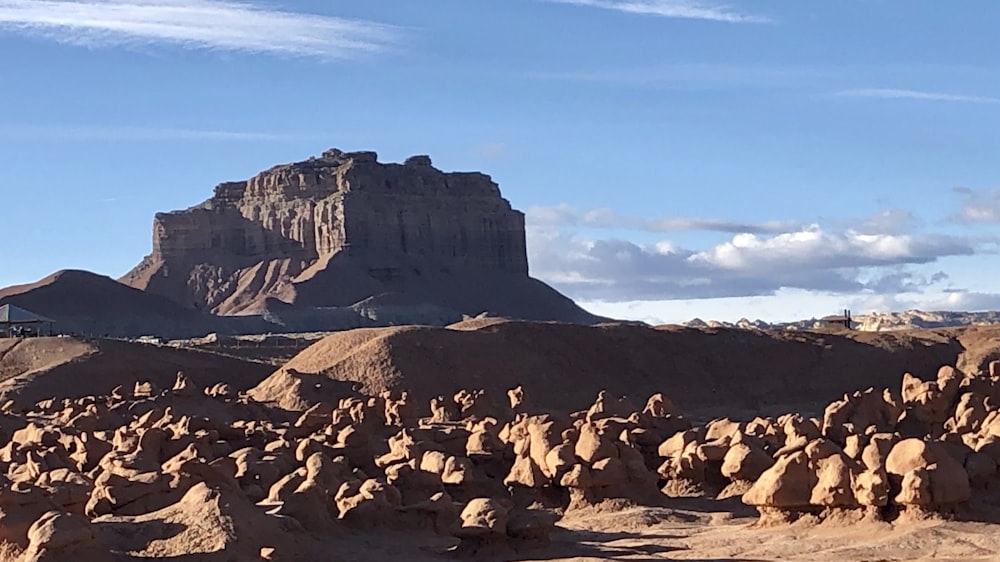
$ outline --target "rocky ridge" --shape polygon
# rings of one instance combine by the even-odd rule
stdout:
[[[928,312],[917,310],[910,310],[901,312],[875,312],[853,316],[855,330],[873,332],[989,325],[1000,324],[1000,311],[965,312],[961,311],[936,311]],[[745,318],[732,322],[710,320],[706,321],[696,318],[681,324],[688,327],[701,328],[734,328],[756,330],[816,330],[830,327],[822,320],[814,318],[806,320],[773,323],[758,319],[752,320]]]

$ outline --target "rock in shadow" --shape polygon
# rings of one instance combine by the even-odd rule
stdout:
[[[121,522],[111,517],[96,521],[97,534],[108,544],[115,545],[115,550],[123,552],[138,551],[145,549],[149,544],[158,541],[167,541],[176,537],[185,531],[188,527],[182,524],[162,521],[149,525],[133,525]]]
[[[606,532],[583,530],[563,530],[553,535],[551,544],[546,547],[520,550],[505,558],[509,561],[550,560],[585,558],[643,560],[664,560],[664,554],[687,549],[686,547],[675,543],[684,536],[654,532],[648,533]]]
[[[667,504],[672,509],[704,514],[719,513],[728,513],[734,518],[756,518],[759,514],[755,507],[744,504],[739,497],[735,497],[719,500],[721,499],[694,497],[681,497],[679,498],[670,498]]]

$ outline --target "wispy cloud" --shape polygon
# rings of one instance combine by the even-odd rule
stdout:
[[[264,132],[148,127],[66,126],[0,126],[0,141],[29,142],[33,141],[56,142],[126,141],[134,142],[186,141],[255,142],[287,142],[309,140],[329,140],[330,136],[312,133]]]
[[[707,20],[734,23],[768,23],[773,20],[766,17],[741,13],[726,5],[712,4],[694,0],[546,0],[550,2],[614,10],[622,12],[671,18]]]
[[[528,208],[526,212],[529,225],[536,227],[550,227],[571,226],[599,229],[623,229],[654,232],[711,231],[735,234],[746,233],[757,234],[779,233],[800,227],[800,223],[792,221],[768,221],[756,223],[721,219],[682,217],[639,217],[620,214],[611,209],[604,208],[581,210],[569,205],[562,204],[554,206],[533,206]]]
[[[1000,189],[984,190],[975,190],[968,188],[958,187],[952,190],[962,198],[962,204],[959,213],[951,219],[957,222],[967,224],[1000,224]]]
[[[522,75],[530,79],[643,87],[659,86],[671,89],[721,89],[757,87],[791,86],[819,78],[829,79],[834,71],[812,67],[722,64],[718,63],[680,63],[639,67],[621,66],[604,68],[530,71]]]
[[[981,96],[902,89],[876,89],[855,89],[839,91],[835,95],[839,97],[864,98],[894,100],[909,100],[943,102],[989,104],[1000,104],[1000,97]]]
[[[510,152],[508,147],[505,143],[499,142],[497,143],[492,143],[475,146],[472,151],[477,157],[489,160],[499,160],[507,157]]]
[[[382,51],[393,45],[399,36],[397,28],[373,22],[279,10],[249,3],[220,0],[0,0],[0,30],[39,36],[62,43],[95,47],[170,44],[188,48],[335,59],[353,58]]]

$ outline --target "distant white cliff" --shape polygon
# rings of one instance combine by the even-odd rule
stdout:
[[[852,328],[861,331],[875,332],[927,328],[937,328],[995,324],[1000,324],[1000,311],[975,312],[945,311],[928,312],[917,310],[910,310],[902,312],[877,312],[853,316]],[[812,319],[781,323],[771,323],[761,320],[749,320],[744,318],[735,322],[707,321],[697,318],[682,324],[689,327],[756,329],[763,330],[768,329],[805,330],[838,327],[835,319]]]

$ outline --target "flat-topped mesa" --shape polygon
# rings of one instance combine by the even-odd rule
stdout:
[[[334,149],[302,162],[272,167],[246,181],[219,183],[210,199],[190,209],[155,215],[152,253],[120,280],[127,285],[167,297],[186,306],[223,315],[263,314],[268,318],[300,318],[313,329],[313,315],[358,305],[365,322],[451,322],[466,314],[490,313],[525,319],[591,322],[596,320],[561,294],[528,276],[524,214],[512,208],[490,176],[474,172],[441,172],[426,155],[411,156],[402,164],[379,162],[375,152],[344,152]]]
[[[400,257],[416,257],[444,268],[472,268],[527,275],[523,214],[512,209],[490,177],[479,173],[445,173],[433,167],[429,156],[413,156],[403,164],[380,164],[375,152],[344,152],[334,149],[308,161],[274,167],[246,181],[221,183],[210,200],[186,211],[158,214],[155,219],[152,258],[200,260],[207,255],[225,254],[234,258],[289,258],[307,260],[323,259],[341,252],[376,262],[395,262]]]

